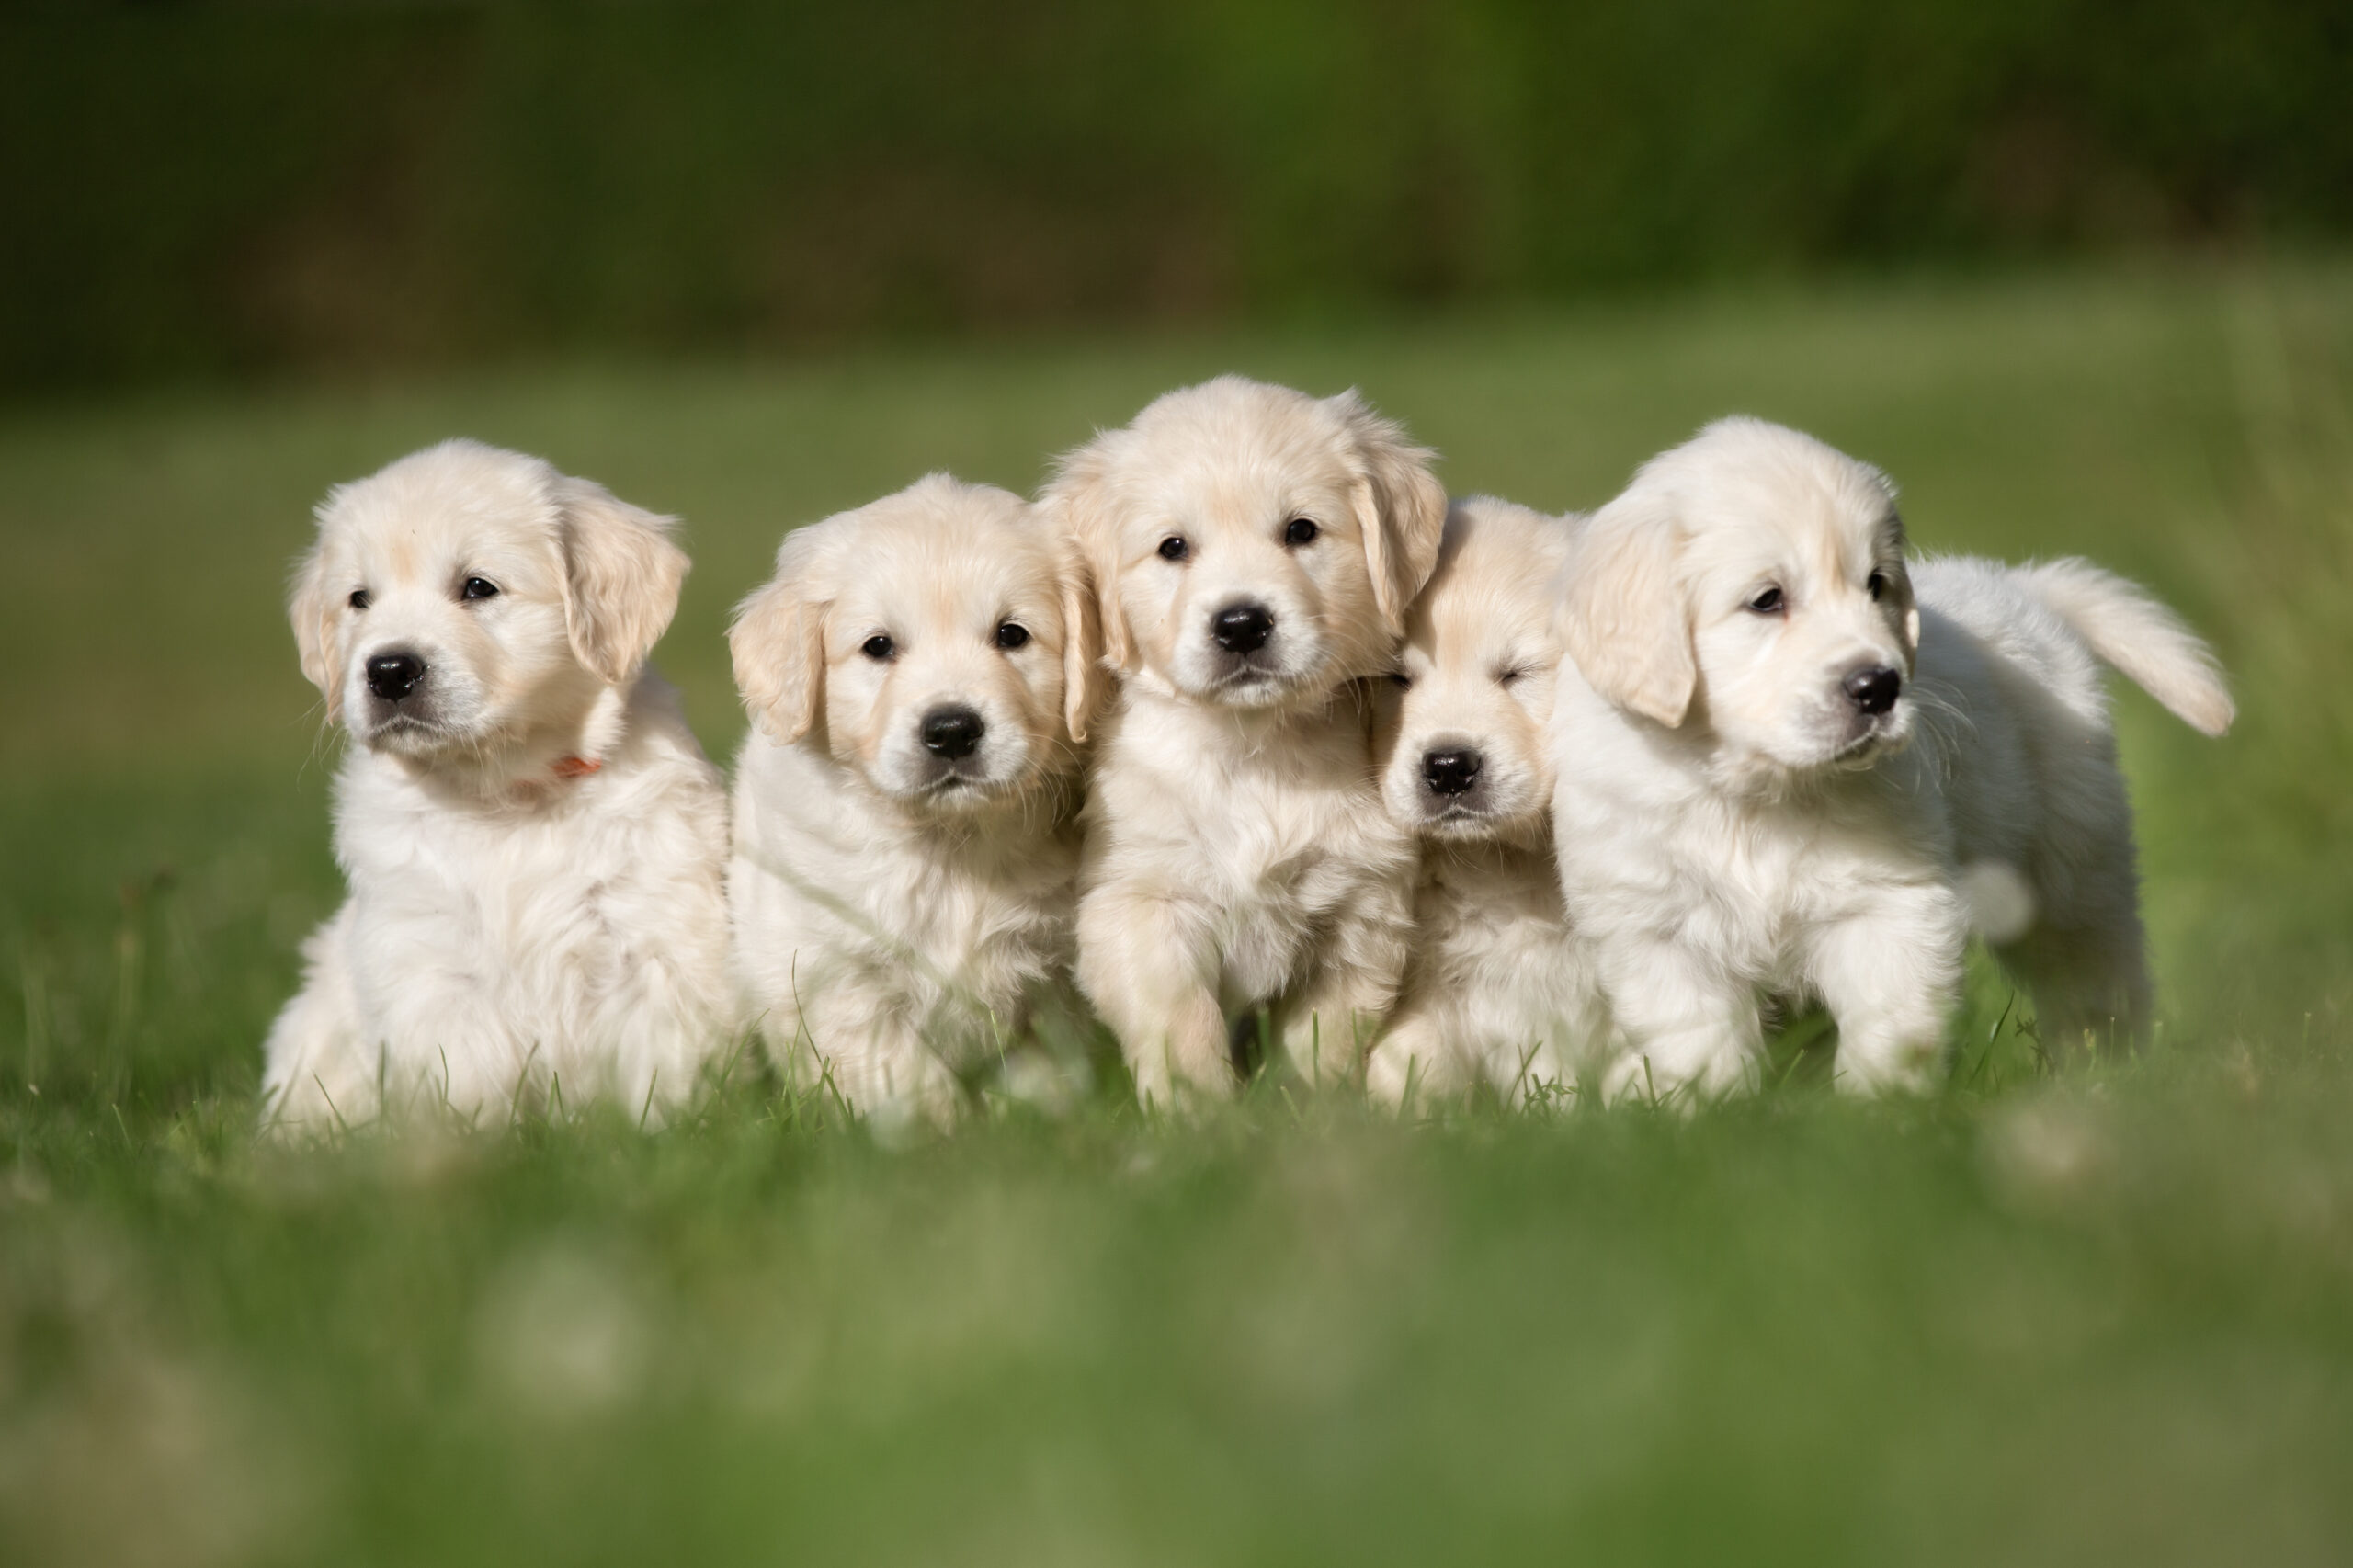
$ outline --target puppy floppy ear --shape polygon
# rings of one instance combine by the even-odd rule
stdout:
[[[1325,402],[1349,432],[1357,472],[1354,503],[1377,609],[1392,638],[1404,636],[1405,612],[1435,569],[1448,509],[1446,494],[1431,471],[1436,453],[1410,443],[1402,425],[1376,415],[1352,389]]]
[[[301,674],[322,691],[328,723],[339,722],[342,703],[342,661],[336,594],[328,580],[324,539],[309,551],[298,565],[290,591],[289,616],[297,643]]]
[[[823,703],[825,660],[823,633],[825,605],[813,597],[824,541],[821,523],[790,533],[778,551],[776,578],[741,602],[727,632],[736,682],[753,719],[772,736],[784,743],[798,742],[813,729]]]
[[[1915,592],[1905,556],[1906,534],[1901,516],[1891,507],[1887,526],[1893,536],[1891,543],[1893,564],[1890,573],[1891,587],[1902,610],[1900,628],[1907,677],[1915,666],[1921,631],[1921,618]],[[1881,477],[1881,483],[1892,491],[1892,483]]]
[[[1094,719],[1108,697],[1112,681],[1104,665],[1104,642],[1099,594],[1088,563],[1074,540],[1063,540],[1060,544],[1061,602],[1064,639],[1063,653],[1065,728],[1073,743],[1084,743]]]
[[[632,676],[672,620],[689,561],[666,535],[676,520],[624,503],[593,482],[559,476],[551,490],[559,509],[559,534],[565,571],[565,614],[574,655],[608,684],[619,684]]]
[[[1698,678],[1688,608],[1677,569],[1682,530],[1666,499],[1637,487],[1607,505],[1586,524],[1567,570],[1566,587],[1556,614],[1562,642],[1587,683],[1607,700],[1671,728],[1684,722]]]
[[[1116,520],[1112,514],[1109,444],[1117,435],[1099,435],[1094,441],[1062,459],[1056,477],[1041,495],[1039,504],[1051,527],[1073,554],[1078,571],[1074,574],[1085,584],[1096,608],[1092,617],[1100,657],[1123,673],[1135,673],[1136,649],[1119,599],[1120,552]]]

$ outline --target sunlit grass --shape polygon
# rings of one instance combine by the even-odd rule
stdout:
[[[165,1563],[739,1558],[1082,1564],[1245,1560],[2331,1561],[2353,1528],[2353,1171],[2347,1038],[2353,954],[2353,274],[2319,269],[2268,277],[2102,277],[1766,298],[1304,337],[913,353],[769,369],[602,368],[414,388],[318,390],[16,414],[0,434],[0,1557]],[[1759,1101],[1705,1112],[1437,1109],[1406,1124],[1269,1082],[1228,1113],[1175,1127],[1137,1117],[1108,1089],[1063,1116],[999,1097],[952,1139],[881,1133],[745,1064],[692,1115],[651,1135],[616,1110],[467,1130],[428,1119],[292,1152],[252,1140],[260,1033],[294,981],[294,946],[340,893],[326,846],[327,758],[278,604],[283,570],[325,484],[456,431],[531,448],[687,520],[698,570],[661,660],[718,755],[741,733],[717,629],[786,528],[943,468],[1028,488],[1054,451],[1178,381],[1230,368],[1366,393],[1445,451],[1449,483],[1555,507],[1597,504],[1643,456],[1733,408],[1797,422],[1892,471],[1926,548],[2091,556],[2148,582],[2217,642],[2243,699],[2240,728],[2218,745],[2120,693],[2165,1028],[2141,1061],[2052,1072],[2028,1010],[1987,963],[1972,967],[1950,1088],[1931,1102],[1863,1108],[1830,1092],[1815,1024],[1792,1026]]]

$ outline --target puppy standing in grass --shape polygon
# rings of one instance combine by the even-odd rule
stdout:
[[[1231,376],[1169,394],[1066,458],[1044,504],[1082,548],[1098,596],[1107,656],[1122,678],[1120,699],[1101,725],[1086,812],[1078,917],[1079,982],[1119,1038],[1142,1098],[1166,1105],[1176,1090],[1222,1096],[1237,1084],[1230,1020],[1250,1025],[1263,1007],[1293,1066],[1308,1076],[1355,1082],[1366,1038],[1389,1011],[1407,951],[1412,840],[1382,810],[1370,758],[1366,683],[1390,670],[1408,606],[1434,566],[1446,506],[1427,453],[1350,393],[1322,400]]]
[[[1755,1082],[1761,1041],[1759,994],[1821,999],[1839,1028],[1837,1082],[1852,1091],[1920,1088],[1934,1079],[1972,923],[2033,994],[2047,1046],[2136,1037],[2150,1010],[2130,811],[2098,672],[2105,659],[2204,733],[2222,734],[2234,710],[2211,654],[2170,613],[2131,585],[2075,560],[2019,568],[1962,558],[1907,565],[1891,484],[1877,472],[1800,433],[1753,419],[1724,419],[1648,465],[1585,529],[1562,609],[1567,664],[1555,711],[1557,841],[1571,917],[1594,939],[1611,1010],[1631,1042],[1604,1086],[1622,1094],[1726,1093]]]
[[[780,1069],[804,1084],[823,1076],[857,1109],[942,1119],[960,1102],[960,1081],[1021,1033],[1027,1008],[1069,965],[1080,742],[1100,686],[1092,610],[1061,541],[1020,497],[936,474],[894,495],[789,534],[779,551],[775,579],[743,603],[730,635],[737,680],[756,726],[738,763],[735,852],[729,876],[735,968],[757,1027]]]
[[[305,985],[278,1018],[266,1044],[266,1119],[282,1129],[317,1129],[423,1102],[474,1118],[546,1100],[609,1096],[638,1115],[677,1104],[731,1025],[723,880],[727,838],[724,788],[683,720],[673,691],[642,664],[673,615],[688,562],[660,518],[532,457],[451,440],[333,492],[321,508],[319,540],[299,572],[290,609],[304,671],[355,741],[336,778],[335,845],[351,896],[307,944]]]
[[[1572,1085],[1606,1028],[1590,956],[1567,922],[1552,846],[1553,777],[1549,726],[1562,651],[1555,628],[1555,597],[1578,520],[1548,517],[1507,502],[1481,497],[1457,502],[1449,514],[1437,570],[1408,614],[1405,639],[1375,733],[1382,796],[1393,816],[1421,839],[1414,952],[1395,1013],[1368,1061],[1368,1088],[1385,1103],[1459,1096],[1481,1085],[1510,1102]]]

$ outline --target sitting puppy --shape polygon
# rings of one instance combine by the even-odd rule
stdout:
[[[688,563],[660,518],[532,458],[461,440],[429,448],[329,494],[290,607],[303,670],[355,741],[336,778],[335,844],[351,897],[306,945],[307,977],[266,1043],[266,1118],[280,1129],[321,1128],[424,1100],[471,1117],[547,1100],[610,1096],[639,1116],[678,1103],[731,1026],[723,883],[727,833],[723,786],[682,718],[674,691],[642,665],[672,617]]]
[[[1237,1084],[1232,1020],[1255,1030],[1262,1009],[1294,1065],[1308,1075],[1355,1081],[1365,1040],[1391,1008],[1410,935],[1411,838],[1382,812],[1370,758],[1366,681],[1391,669],[1405,611],[1434,565],[1446,505],[1425,452],[1349,393],[1319,402],[1293,391],[1231,377],[1171,393],[1067,458],[1044,503],[1082,548],[1098,598],[1108,657],[1124,678],[1119,700],[1102,723],[1086,812],[1078,917],[1079,983],[1120,1039],[1141,1096],[1165,1105],[1176,1085],[1220,1096]]]
[[[735,853],[729,874],[735,970],[759,1031],[781,1071],[804,1085],[823,1077],[858,1110],[943,1119],[960,1102],[961,1080],[1021,1033],[1031,996],[1068,968],[1080,741],[1099,687],[1092,607],[1078,591],[1062,543],[1025,501],[1003,491],[933,475],[898,494],[787,535],[773,581],[743,603],[730,635],[737,680],[756,724],[738,764]]]
[[[1606,995],[1631,1046],[1604,1084],[1612,1092],[1720,1094],[1755,1082],[1761,1040],[1759,994],[1818,998],[1836,1018],[1840,1085],[1862,1092],[1925,1086],[1937,1070],[1972,921],[2035,997],[2046,1043],[2139,1032],[2149,1006],[2131,818],[2096,660],[2114,664],[2195,728],[2219,736],[2234,710],[2211,653],[2165,610],[2128,584],[2075,560],[2016,569],[1965,558],[1905,565],[1904,531],[1885,477],[1802,434],[1751,419],[1727,419],[1651,462],[1586,528],[1566,588],[1561,626],[1568,653],[1554,719],[1557,842],[1569,915],[1595,943]]]
[[[1420,836],[1420,870],[1415,895],[1415,948],[1393,1017],[1368,1061],[1368,1087],[1384,1102],[1402,1105],[1412,1095],[1444,1098],[1483,1085],[1513,1103],[1538,1090],[1567,1088],[1603,1028],[1590,959],[1566,921],[1552,846],[1553,774],[1548,732],[1561,649],[1553,624],[1557,581],[1570,551],[1574,523],[1483,496],[1456,503],[1449,515],[1436,572],[1408,614],[1404,646],[1375,732],[1382,796],[1392,816]]]

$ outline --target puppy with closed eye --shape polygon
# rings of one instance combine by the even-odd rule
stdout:
[[[1410,936],[1411,837],[1382,811],[1370,759],[1367,683],[1390,669],[1407,608],[1434,565],[1446,507],[1427,452],[1349,392],[1324,399],[1229,376],[1168,394],[1066,458],[1043,503],[1081,548],[1099,604],[1107,657],[1120,677],[1120,697],[1100,725],[1086,815],[1078,920],[1078,980],[1120,1042],[1142,1098],[1166,1106],[1176,1091],[1223,1096],[1236,1086],[1235,1029],[1271,1028],[1292,1064],[1308,1076],[1358,1082],[1365,1041],[1391,1008]]]
[[[723,786],[685,722],[674,692],[642,663],[671,619],[688,562],[668,537],[673,524],[534,458],[458,439],[423,450],[329,494],[290,608],[303,669],[353,741],[335,779],[335,850],[351,887],[347,902],[306,944],[307,976],[266,1043],[266,1120],[278,1130],[323,1129],[424,1101],[469,1118],[603,1096],[642,1117],[679,1103],[732,1027],[723,880],[728,830]]]
[[[735,848],[729,877],[735,970],[756,1027],[781,1072],[805,1085],[822,1077],[859,1111],[942,1119],[961,1103],[963,1081],[1022,1032],[1029,1007],[1069,966],[1080,743],[1101,685],[1092,613],[1061,541],[1027,502],[1006,492],[933,474],[898,494],[787,535],[774,580],[743,603],[730,634],[737,680],[756,726],[738,761]]]
[[[1541,1092],[1571,1089],[1605,1027],[1590,956],[1566,918],[1552,846],[1553,768],[1548,728],[1562,652],[1553,622],[1557,580],[1567,563],[1577,518],[1552,518],[1507,502],[1477,496],[1451,506],[1436,571],[1407,615],[1404,643],[1376,727],[1375,756],[1385,805],[1419,839],[1414,952],[1394,1014],[1368,1060],[1368,1088],[1385,1103],[1458,1096],[1482,1085],[1512,1104]]]
[[[1726,419],[1646,465],[1584,531],[1563,603],[1563,673],[1554,717],[1557,844],[1569,914],[1592,940],[1613,1017],[1630,1041],[1604,1085],[1613,1092],[1723,1094],[1755,1082],[1761,1040],[1760,996],[1820,1000],[1837,1023],[1837,1083],[1855,1091],[1920,1088],[1935,1079],[1972,924],[2034,997],[2046,1045],[2138,1036],[2150,1009],[2131,816],[2098,666],[2117,666],[2191,726],[2219,736],[2234,708],[2210,652],[2166,610],[2132,585],[2076,560],[2016,568],[1968,558],[1908,563],[1892,484],[1880,472],[1795,431],[1753,419]]]

